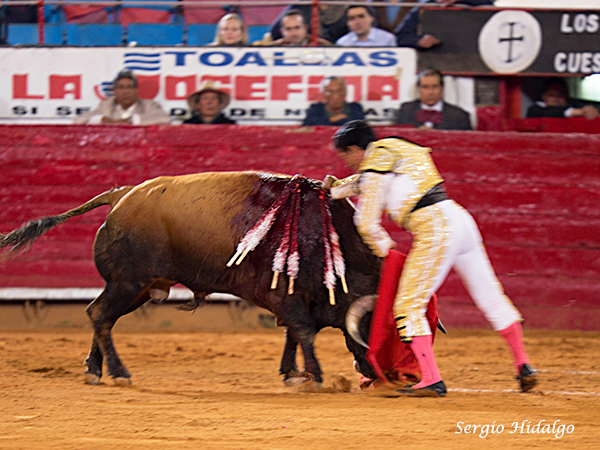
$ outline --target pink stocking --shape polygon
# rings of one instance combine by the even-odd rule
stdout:
[[[433,351],[432,344],[432,336],[430,335],[413,337],[410,346],[418,361],[422,374],[422,380],[412,388],[420,388],[429,386],[442,380],[441,374],[439,372]]]
[[[517,321],[507,328],[499,331],[508,344],[513,354],[514,360],[514,364],[517,370],[524,364],[529,364],[530,362],[525,349],[522,327],[521,323]]]

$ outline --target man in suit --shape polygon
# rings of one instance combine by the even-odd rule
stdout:
[[[417,81],[419,99],[414,101],[401,104],[400,109],[395,118],[394,124],[412,125],[418,128],[430,128],[444,130],[472,130],[469,114],[459,107],[448,104],[442,100],[443,86],[443,78],[440,71],[433,69],[426,69],[419,74]]]

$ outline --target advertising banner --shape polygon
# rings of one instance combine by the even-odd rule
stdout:
[[[575,10],[568,11],[510,10],[501,10],[485,8],[468,10],[459,9],[435,10],[428,9],[421,11],[422,32],[432,34],[441,39],[441,45],[419,55],[419,68],[434,67],[445,72],[514,74],[521,73],[533,75],[585,75],[600,73],[600,12]]]
[[[0,121],[4,123],[70,123],[76,115],[95,108],[99,102],[112,94],[112,80],[121,69],[129,68],[138,76],[140,97],[158,101],[173,118],[174,123],[188,115],[186,98],[206,80],[213,80],[216,86],[230,93],[232,101],[224,113],[240,123],[294,125],[301,123],[309,104],[319,100],[319,84],[325,76],[342,76],[348,84],[348,100],[361,103],[370,122],[389,121],[400,103],[415,98],[416,68],[416,52],[411,48],[371,48],[195,47],[154,47],[84,48],[62,47],[57,48],[0,48]]]

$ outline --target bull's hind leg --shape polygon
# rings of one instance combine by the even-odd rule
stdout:
[[[112,341],[111,329],[120,317],[135,310],[149,299],[148,292],[142,294],[129,283],[107,283],[106,287],[98,298],[88,305],[86,311],[92,322],[94,330],[92,345],[86,362],[87,366],[85,373],[87,382],[91,384],[98,384],[102,373],[102,361],[106,360],[109,374],[113,377],[116,384],[126,385],[131,384],[131,376],[119,357]]]

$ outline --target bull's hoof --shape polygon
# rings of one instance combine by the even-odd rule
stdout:
[[[296,387],[308,382],[312,380],[311,379],[307,377],[291,377],[284,380],[284,383],[286,387]]]
[[[98,385],[101,377],[95,374],[87,372],[85,372],[85,383],[91,385]]]
[[[113,380],[116,386],[130,386],[132,385],[132,381],[131,378],[119,377],[114,377]]]

